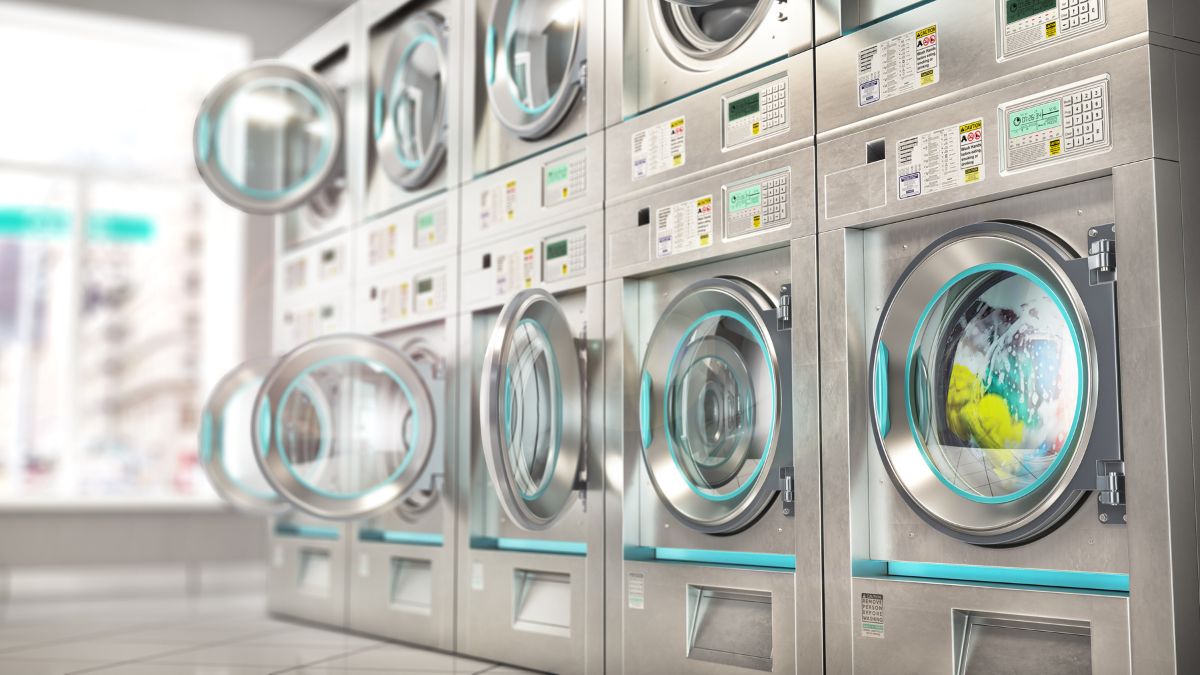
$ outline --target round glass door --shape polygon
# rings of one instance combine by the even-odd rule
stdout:
[[[898,487],[925,518],[941,528],[982,543],[1016,543],[1048,527],[1046,514],[1063,512],[1079,496],[1066,493],[1066,484],[1080,464],[1079,446],[1091,418],[1092,336],[1082,305],[1048,242],[1022,236],[1018,228],[1007,226],[972,235],[960,233],[925,251],[908,269],[896,287],[880,324],[873,363],[874,420],[882,456]],[[903,358],[894,358],[892,349],[904,349]]]
[[[713,61],[725,57],[745,43],[767,16],[772,3],[766,0],[650,0],[660,43],[668,53],[687,63]]]
[[[224,499],[243,511],[265,514],[275,514],[288,510],[288,503],[274,491],[262,475],[254,456],[253,433],[255,395],[271,365],[271,361],[252,361],[243,364],[226,374],[215,386],[203,409],[201,418],[199,462],[214,489]]]
[[[308,201],[339,174],[344,119],[336,92],[314,73],[277,61],[257,62],[221,81],[203,102],[194,130],[194,153],[199,172],[211,190],[230,205],[250,213],[273,214],[286,211]]]
[[[493,7],[487,30],[485,49],[485,73],[488,96],[494,113],[504,126],[522,138],[532,140],[544,137],[556,128],[581,92],[584,62],[586,53],[582,22],[584,0],[499,0]]]
[[[260,417],[256,439],[260,467],[273,488],[301,509],[319,517],[331,519],[359,518],[398,505],[426,470],[435,442],[434,402],[418,370],[407,357],[383,341],[363,336],[333,336],[314,340],[286,355],[264,380],[256,404]]]
[[[445,23],[441,17],[431,12],[421,11],[406,19],[398,28],[389,48],[382,82],[374,95],[374,132],[381,164],[391,179],[402,188],[415,189],[427,183],[444,161],[446,152],[446,88],[448,84],[447,44]]]
[[[780,453],[781,416],[784,409],[778,355],[762,313],[774,310],[769,299],[745,282],[729,279],[710,279],[690,286],[668,306],[652,334],[644,357],[639,392],[640,423],[645,464],[658,496],[672,513],[693,528],[710,533],[737,532],[755,521],[776,493],[767,487],[775,472]]]
[[[485,461],[503,507],[511,520],[528,530],[546,529],[564,512],[575,492],[583,457],[584,425],[583,374],[573,332],[557,300],[544,290],[536,289],[520,292],[502,311],[486,352],[480,393],[481,429]]]

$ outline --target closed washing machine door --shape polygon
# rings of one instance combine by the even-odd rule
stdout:
[[[340,176],[344,116],[338,94],[316,74],[277,60],[255,63],[223,79],[204,100],[194,128],[194,155],[200,174],[211,190],[230,205],[253,214],[275,214],[285,212],[313,199]]]
[[[199,462],[214,489],[224,499],[243,511],[262,514],[282,513],[290,508],[287,502],[274,491],[263,476],[254,457],[253,430],[255,396],[272,362],[264,360],[246,362],[229,372],[218,382],[205,404],[201,417]]]
[[[708,70],[718,65],[718,61],[736,51],[764,21],[774,4],[773,0],[646,0],[650,5],[651,22],[661,47],[674,61],[692,70]]]
[[[285,355],[264,380],[255,403],[259,418],[255,439],[260,467],[273,488],[300,509],[324,519],[349,519],[363,517],[399,505],[426,471],[435,443],[434,401],[418,367],[397,349],[373,337],[341,335],[316,339]]]
[[[902,495],[925,520],[954,537],[976,544],[1015,544],[1040,536],[1071,512],[1086,490],[1096,488],[1095,460],[1120,459],[1115,352],[1115,315],[1112,283],[1097,283],[1090,277],[1086,258],[1077,258],[1056,241],[1027,226],[1008,223],[985,223],[958,230],[932,244],[913,261],[895,286],[877,330],[871,364],[874,427],[883,462]]]
[[[586,55],[583,21],[583,0],[498,0],[493,6],[487,29],[484,58],[486,86],[492,111],[503,126],[524,139],[533,140],[546,136],[558,126],[581,93]]]
[[[776,311],[770,299],[755,287],[741,280],[718,278],[699,282],[686,289],[669,305],[655,327],[644,356],[639,386],[639,420],[646,471],[664,506],[687,525],[702,532],[717,534],[738,532],[754,522],[777,493],[775,476],[790,435],[784,427],[786,391],[780,353],[787,343],[780,344],[767,320]]]
[[[486,350],[479,395],[481,434],[484,459],[502,506],[512,521],[528,530],[544,530],[565,512],[576,491],[584,456],[584,382],[580,355],[573,332],[557,299],[542,289],[522,291],[504,307]]]
[[[406,189],[416,189],[427,183],[444,163],[446,152],[447,87],[449,83],[448,47],[445,23],[441,16],[427,11],[420,11],[405,19],[398,27],[389,47],[383,78],[374,94],[373,105],[374,137],[381,163],[388,176],[399,186]]]

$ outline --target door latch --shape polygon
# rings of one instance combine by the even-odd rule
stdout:
[[[1113,283],[1116,279],[1116,260],[1115,229],[1113,225],[1091,227],[1088,232],[1088,258],[1089,280],[1092,285],[1104,283]]]
[[[1126,504],[1125,471],[1124,462],[1120,460],[1102,460],[1097,462],[1097,478],[1096,482],[1098,509],[1098,519],[1103,524],[1126,524]]]
[[[784,515],[789,517],[794,516],[795,511],[794,476],[794,467],[788,466],[779,469],[779,489]]]
[[[792,322],[792,295],[791,284],[783,284],[780,289],[779,300],[776,311],[777,325],[777,329],[781,331],[790,330]]]

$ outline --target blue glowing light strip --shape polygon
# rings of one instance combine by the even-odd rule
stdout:
[[[359,540],[389,543],[424,546],[432,546],[439,547],[444,545],[444,536],[437,533],[425,533],[368,529],[360,530]]]
[[[340,536],[338,528],[313,526],[309,525],[283,524],[278,524],[275,529],[275,533],[280,536],[325,540],[337,540]]]
[[[742,552],[668,548],[655,548],[653,557],[658,560],[677,562],[699,563],[753,567],[762,567],[794,570],[796,566],[796,557],[792,555]]]
[[[1129,575],[1125,574],[1049,570],[928,563],[920,563],[897,561],[886,561],[887,574],[891,576],[1036,586],[1118,592],[1129,592]]]

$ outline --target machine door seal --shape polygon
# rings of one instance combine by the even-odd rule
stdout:
[[[664,506],[689,527],[712,535],[742,531],[757,519],[778,493],[778,472],[791,458],[790,359],[789,333],[778,330],[775,303],[758,288],[737,278],[714,278],[692,284],[671,302],[656,325],[644,355],[638,390],[639,423],[646,470]]]
[[[410,190],[419,188],[429,182],[444,163],[446,154],[447,96],[450,77],[447,59],[448,45],[445,22],[441,16],[429,11],[419,11],[406,19],[399,25],[388,49],[383,78],[373,97],[372,112],[374,141],[384,170],[397,185]]]
[[[362,518],[398,505],[426,475],[438,438],[434,402],[422,367],[384,341],[360,335],[337,335],[315,339],[286,354],[265,378],[256,402],[259,418],[254,436],[259,464],[272,487],[301,510],[321,518],[341,520]]]
[[[582,13],[584,4],[581,0],[567,0],[557,3],[543,3],[526,0],[500,0],[493,5],[487,28],[484,58],[486,88],[492,111],[503,126],[525,140],[535,140],[545,137],[557,128],[583,90],[586,58]]]
[[[304,203],[341,177],[344,116],[339,95],[319,76],[309,70],[274,60],[254,63],[222,79],[203,102],[194,127],[194,157],[201,176],[213,192],[228,204],[250,213],[269,215],[288,211]]]
[[[581,353],[561,304],[544,289],[528,289],[517,294],[501,312],[485,354],[479,398],[483,455],[501,504],[511,520],[529,531],[545,530],[564,514],[580,486],[585,454],[585,384]]]
[[[291,508],[288,502],[266,484],[259,485],[261,474],[253,455],[253,420],[257,419],[252,408],[257,390],[273,362],[269,360],[256,360],[243,363],[225,375],[215,386],[202,411],[199,444],[199,462],[215,491],[225,500],[240,510],[250,513],[272,515],[283,513]],[[235,437],[242,435],[244,443],[232,449],[225,443],[230,432]],[[228,427],[239,419],[246,423],[241,430]]]
[[[883,311],[871,354],[872,421],[882,461],[898,490],[919,515],[941,531],[966,542],[983,545],[1014,545],[1042,536],[1073,511],[1087,491],[1097,489],[1097,469],[1121,460],[1116,350],[1115,279],[1098,280],[1087,261],[1027,223],[987,222],[958,229],[934,242],[911,263],[897,283]]]

